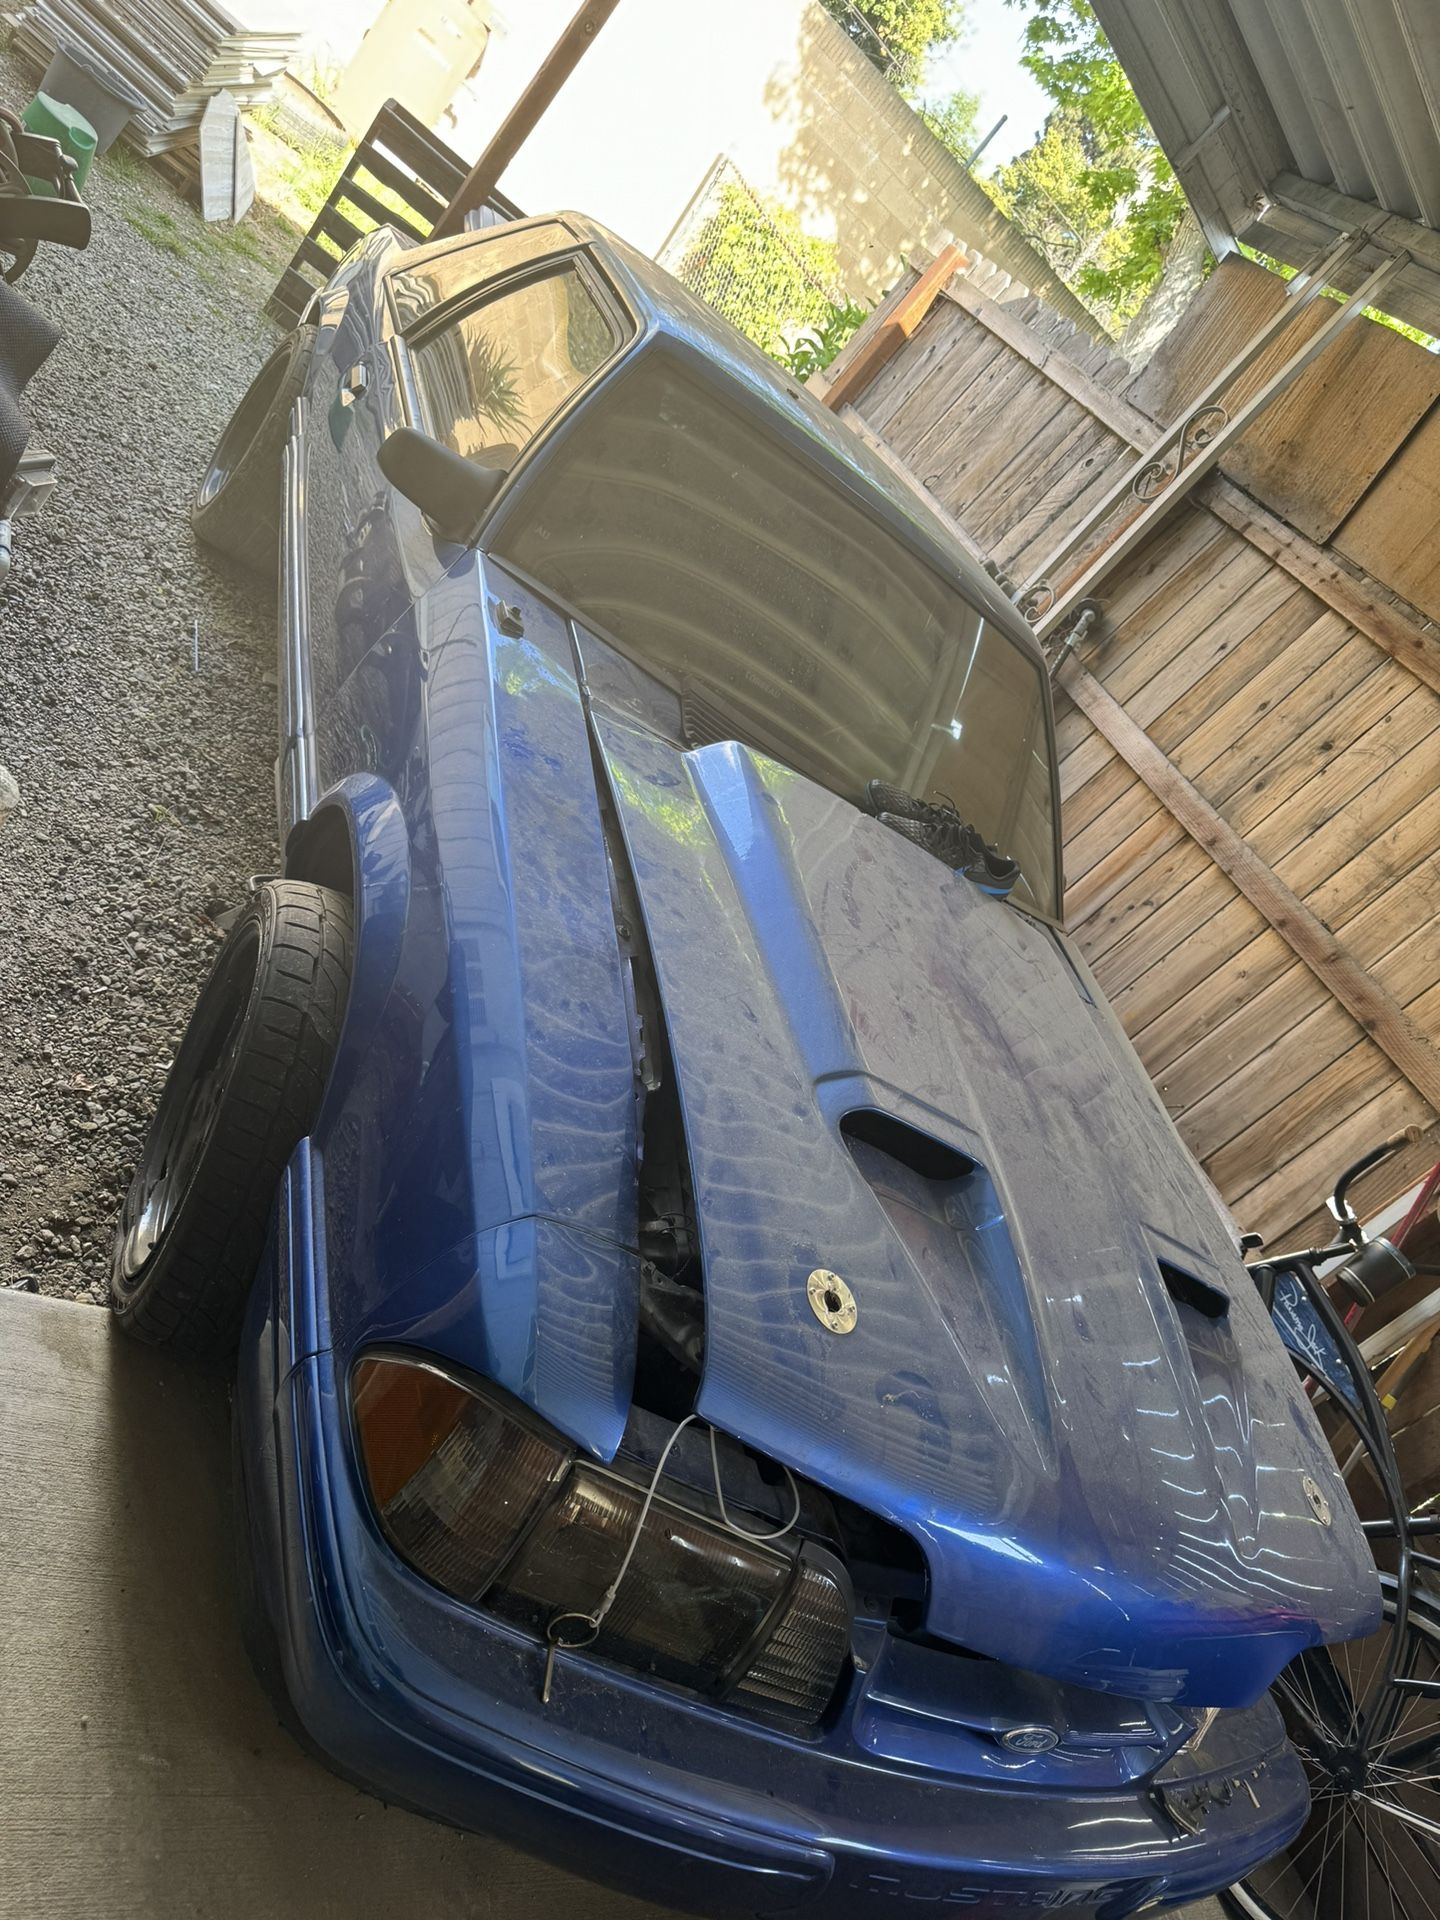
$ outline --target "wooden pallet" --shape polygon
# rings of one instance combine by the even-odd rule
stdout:
[[[316,292],[329,281],[345,254],[361,239],[381,225],[390,225],[417,244],[426,241],[467,174],[466,163],[443,141],[392,98],[384,104],[357,147],[267,303],[267,313],[292,327]],[[495,221],[521,217],[518,207],[497,192],[482,211]],[[403,211],[392,204],[398,198]]]

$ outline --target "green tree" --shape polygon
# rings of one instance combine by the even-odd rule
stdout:
[[[870,61],[891,78],[903,93],[909,94],[920,86],[929,57],[936,48],[946,46],[957,38],[964,24],[965,0],[823,0],[824,6]]]
[[[946,97],[929,100],[921,99],[916,104],[916,110],[929,129],[963,164],[978,142],[979,95],[957,90]]]
[[[1087,185],[1091,159],[1084,118],[1057,108],[1049,115],[1042,132],[1032,146],[1008,164],[998,166],[986,184],[998,205],[1045,255],[1064,280],[1072,281],[1108,228],[1108,219],[1094,204]]]
[[[1039,140],[994,177],[995,196],[1111,327],[1127,330],[1126,351],[1149,346],[1141,314],[1151,304],[1168,319],[1178,297],[1187,297],[1205,271],[1207,251],[1178,183],[1088,0],[1007,0],[1027,13],[1023,62],[1056,105]]]

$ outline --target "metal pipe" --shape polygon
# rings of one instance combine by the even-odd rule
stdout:
[[[1387,257],[1348,300],[1337,306],[1311,337],[1234,417],[1216,434],[1174,478],[1073,581],[1035,628],[1042,637],[1057,629],[1084,599],[1093,594],[1096,584],[1142,543],[1177,502],[1187,497],[1253,423],[1298,378],[1409,262],[1409,254],[1402,251]]]
[[[1320,296],[1336,275],[1369,239],[1362,231],[1343,235],[1328,251],[1321,249],[1287,286],[1285,302],[1188,404],[1183,417],[1170,425],[1126,470],[1087,517],[1045,558],[1032,584],[1052,579],[1061,564],[1080,549],[1132,490],[1136,481],[1149,467],[1158,466],[1182,438],[1189,421],[1218,398],[1238,375],[1245,371],[1299,312]]]
[[[967,170],[971,168],[1008,121],[1008,113],[1002,115],[964,161],[964,165]]]

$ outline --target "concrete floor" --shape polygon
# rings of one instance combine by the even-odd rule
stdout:
[[[331,1777],[281,1731],[245,1660],[232,1604],[227,1400],[224,1385],[113,1336],[107,1315],[90,1307],[0,1292],[0,1920],[197,1920],[410,1920],[665,1920],[658,1909],[597,1888],[487,1838],[464,1835],[382,1805]],[[1219,1920],[1218,1908],[1192,1909],[1186,1920]]]
[[[279,1726],[247,1663],[234,1615],[229,1528],[229,1419],[225,1386],[113,1335],[108,1315],[94,1308],[0,1291],[0,1914],[4,1920],[357,1920],[552,1920],[664,1920],[659,1909],[597,1888],[491,1840],[465,1835],[393,1809],[340,1782],[303,1753]]]

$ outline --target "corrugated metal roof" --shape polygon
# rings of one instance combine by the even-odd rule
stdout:
[[[1440,4],[1440,0],[1094,0],[1095,9],[1215,249],[1228,252],[1241,239],[1297,263],[1338,230],[1365,225],[1385,246],[1408,248],[1416,264],[1398,279],[1389,305],[1402,317],[1440,333]]]

